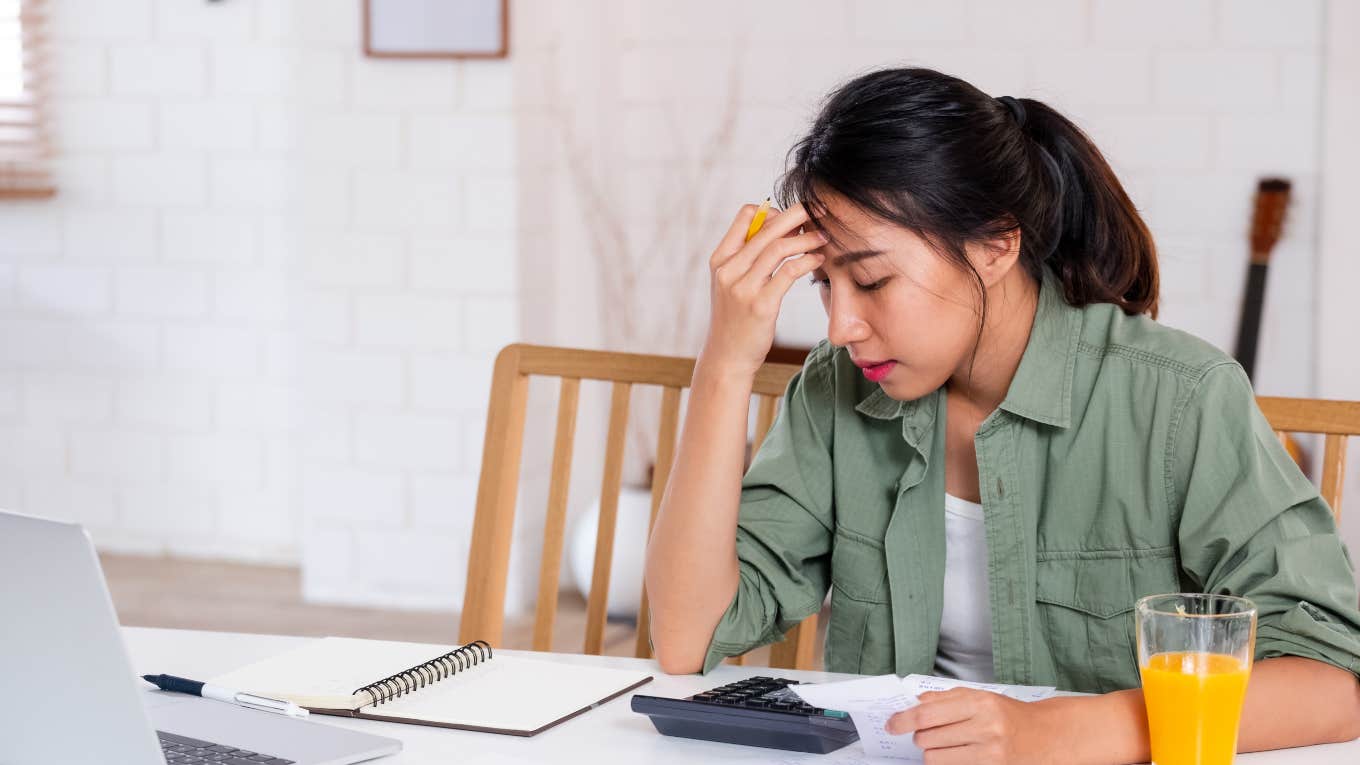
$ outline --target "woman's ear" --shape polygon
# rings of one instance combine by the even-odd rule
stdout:
[[[1002,281],[1019,262],[1021,249],[1021,233],[1018,227],[1000,237],[975,245],[969,245],[969,255],[977,272],[981,277],[987,290]]]

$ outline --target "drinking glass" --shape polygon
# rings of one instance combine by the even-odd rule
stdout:
[[[1153,765],[1229,765],[1235,756],[1241,712],[1253,659],[1258,610],[1250,600],[1238,597],[1192,593],[1150,595],[1137,601],[1135,610],[1139,665],[1149,724]]]

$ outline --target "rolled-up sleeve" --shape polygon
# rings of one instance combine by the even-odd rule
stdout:
[[[779,640],[786,631],[819,610],[828,589],[830,552],[833,531],[831,465],[833,411],[831,355],[834,349],[824,342],[810,354],[801,371],[790,380],[778,415],[743,480],[737,535],[740,577],[737,592],[714,631],[701,671],[707,673],[724,659]]]
[[[1169,500],[1172,508],[1180,508],[1178,541],[1183,573],[1202,591],[1250,598],[1258,608],[1256,660],[1288,655],[1320,660],[1360,675],[1360,613],[1353,565],[1337,531],[1333,515],[1316,490],[1288,456],[1256,404],[1249,381],[1239,364],[1228,362],[1208,369],[1186,399],[1178,419],[1172,423],[1167,470]]]

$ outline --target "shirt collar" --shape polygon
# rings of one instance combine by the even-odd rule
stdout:
[[[1082,324],[1082,311],[1066,303],[1061,285],[1051,273],[1046,270],[1040,290],[1035,318],[1024,354],[1000,408],[1019,416],[1041,423],[1067,429],[1071,422],[1072,391],[1077,350]]]
[[[929,445],[928,435],[933,433],[933,427],[938,407],[937,395],[940,391],[935,391],[912,401],[901,401],[891,398],[879,387],[875,386],[874,390],[856,406],[856,411],[875,419],[890,420],[902,416],[902,435],[904,440],[919,451],[924,451]]]
[[[1071,423],[1071,396],[1077,347],[1080,336],[1082,311],[1065,303],[1061,286],[1053,275],[1046,270],[1040,287],[1035,317],[1026,349],[1000,408],[1022,417],[1066,429]],[[881,387],[876,386],[856,407],[856,411],[873,418],[887,420],[903,416],[903,437],[918,449],[925,434],[931,432],[937,409],[936,391],[911,401],[899,401],[888,396]]]

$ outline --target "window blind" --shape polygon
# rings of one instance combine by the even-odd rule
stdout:
[[[49,73],[45,54],[47,10],[47,0],[0,0],[0,198],[39,198],[53,195],[55,190],[50,167],[52,152],[46,120],[46,87]]]

